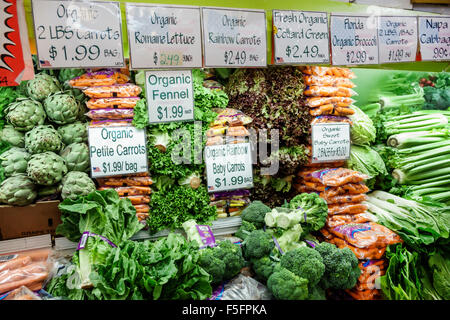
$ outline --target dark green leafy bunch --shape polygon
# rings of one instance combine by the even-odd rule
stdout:
[[[358,265],[358,260],[353,252],[349,248],[339,249],[334,244],[323,242],[313,248],[318,251],[322,258],[325,266],[325,271],[321,281],[321,285],[323,288],[342,289],[348,289],[353,288],[356,284],[361,272]]]
[[[262,230],[255,230],[250,233],[246,238],[243,243],[243,249],[244,255],[247,260],[254,259],[258,259],[270,254],[274,247],[274,242],[271,235]]]
[[[436,291],[440,296],[444,300],[450,300],[450,256],[442,252],[435,252],[428,260],[428,267],[432,270],[433,286]]]
[[[290,175],[295,174],[298,168],[303,165],[307,163],[309,159],[309,152],[308,148],[303,145],[299,145],[301,146],[282,147],[276,152],[271,153],[271,155],[265,159],[260,159],[260,165],[264,167],[269,167],[274,161],[278,161],[279,165],[279,173],[282,175]]]
[[[250,196],[250,199],[253,201],[259,200],[269,207],[278,207],[283,205],[297,194],[297,192],[292,186],[292,176],[281,177],[275,176],[265,175],[261,175],[259,169],[254,169],[253,181],[254,187]]]
[[[256,200],[251,203],[242,211],[241,217],[243,221],[246,221],[251,223],[258,229],[259,229],[263,228],[265,215],[266,213],[271,211],[271,208],[267,206],[260,201]]]

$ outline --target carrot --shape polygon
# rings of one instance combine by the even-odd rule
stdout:
[[[47,260],[49,255],[51,251],[51,249],[48,248],[42,249],[31,250],[23,253],[27,256],[31,257],[33,261],[40,261]]]
[[[4,284],[0,284],[0,293],[4,293],[12,290],[21,286],[25,286],[36,283],[37,282],[42,281],[46,279],[48,275],[48,272],[44,272],[46,273],[37,274],[26,278],[19,281],[9,282]]]
[[[33,274],[36,274],[41,273],[46,271],[46,267],[41,264],[42,263],[36,262],[38,263],[33,263],[21,268],[15,269],[11,271],[6,271],[8,270],[3,271],[0,275],[0,284],[3,284],[7,282],[17,281],[27,277]]]
[[[131,203],[134,205],[144,204],[148,204],[150,202],[150,198],[149,196],[139,195],[129,195],[131,196],[119,197],[122,198],[126,198],[130,199]]]
[[[11,270],[19,268],[27,265],[31,263],[32,262],[32,258],[29,256],[20,256],[14,259],[0,264],[0,275],[2,270]]]

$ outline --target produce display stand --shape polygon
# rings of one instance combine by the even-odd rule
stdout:
[[[0,57],[0,300],[9,300],[450,300],[447,282],[450,259],[448,249],[450,230],[450,74],[450,17],[414,11],[321,0],[312,1],[162,0],[156,4],[147,0],[87,1],[55,0],[0,0],[0,7],[8,16],[0,21],[0,35],[7,53]],[[381,36],[387,36],[388,55],[381,49]],[[381,26],[381,17],[388,19],[387,26]],[[305,41],[305,34],[317,39]]]

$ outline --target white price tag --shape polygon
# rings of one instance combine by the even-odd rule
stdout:
[[[170,68],[197,68],[202,67],[202,52],[200,14],[200,7],[188,7],[136,4],[126,3],[126,13],[127,19],[128,39],[130,51],[130,61],[131,69]]]
[[[236,9],[212,8],[202,8],[203,40],[205,67],[226,67],[230,68],[247,67],[267,67],[266,19],[264,10]]]
[[[125,66],[122,43],[120,3],[91,1],[87,2],[72,1],[32,0],[32,7],[37,51],[40,68],[77,68],[110,67],[116,68]]]
[[[88,127],[88,133],[91,167],[91,174],[92,178],[148,172],[148,163],[146,143],[146,135],[144,129],[138,129],[132,126],[120,126],[115,127],[111,126],[109,127]]]
[[[148,108],[149,123],[161,123],[177,121],[183,121],[194,120],[194,114],[193,110],[194,106],[193,97],[193,79],[191,70],[171,70],[161,71],[146,71],[145,77],[146,81],[146,92]]]
[[[329,63],[329,39],[328,20],[326,12],[292,11],[273,10],[272,17],[273,24],[274,52],[274,56],[275,64],[314,64]]]
[[[347,123],[320,123],[312,125],[312,163],[325,162],[331,162],[349,159],[350,155],[350,125]]]
[[[434,16],[428,17],[418,17],[419,36],[421,57],[423,61],[443,61],[450,60],[450,17]]]
[[[206,146],[204,153],[206,167],[208,190],[209,192],[213,192],[240,189],[246,189],[254,187],[253,186],[252,153],[250,143],[240,143],[236,144],[228,144],[222,145]]]
[[[417,17],[395,16],[381,16],[379,19],[379,29],[378,33],[379,45],[379,63],[411,62],[415,61],[417,50]]]
[[[359,16],[345,16],[332,14],[330,22],[331,49],[332,51],[332,65],[355,65],[378,64],[378,46],[377,17]]]

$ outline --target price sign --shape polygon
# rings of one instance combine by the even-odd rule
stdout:
[[[413,62],[416,59],[417,45],[417,17],[396,16],[398,17],[390,16],[381,16],[379,19],[379,28],[378,33],[379,37],[379,63]]]
[[[331,43],[332,55],[332,65],[355,65],[378,64],[378,46],[377,17],[359,16],[344,16],[332,14],[330,24]]]
[[[39,68],[79,68],[102,67],[124,67],[124,60],[122,42],[120,3],[91,1],[90,2],[41,0],[32,0],[33,20],[39,64]]]
[[[275,64],[329,63],[329,41],[328,20],[326,12],[290,11],[273,10],[273,34],[275,50]]]
[[[157,5],[148,5],[127,3],[126,6],[128,37],[130,52],[130,63],[132,69],[143,69],[187,67],[192,68],[202,67],[201,29],[200,18],[200,8],[196,7],[163,6]]]
[[[204,154],[206,167],[208,190],[210,192],[252,188],[253,184],[252,157],[252,153],[250,143],[239,143],[237,144],[228,144],[222,145],[206,146]]]
[[[193,106],[194,108],[193,95],[193,86],[192,71],[188,70],[168,70],[164,71],[146,71],[146,92],[148,107],[149,123],[161,123],[177,121],[185,121],[194,119]]]
[[[350,125],[347,123],[321,123],[312,125],[312,163],[325,162],[331,162],[349,159],[350,155]]]
[[[225,67],[229,68],[250,67],[263,67],[267,66],[266,40],[266,25],[265,10],[209,8],[202,8],[203,40],[205,67]]]
[[[441,61],[450,60],[450,17],[434,16],[428,17],[418,17],[419,36],[421,57],[423,61]]]
[[[145,131],[131,126],[114,127],[89,127],[88,132],[91,168],[91,175],[93,178],[109,176],[130,174],[148,172],[146,141]]]

